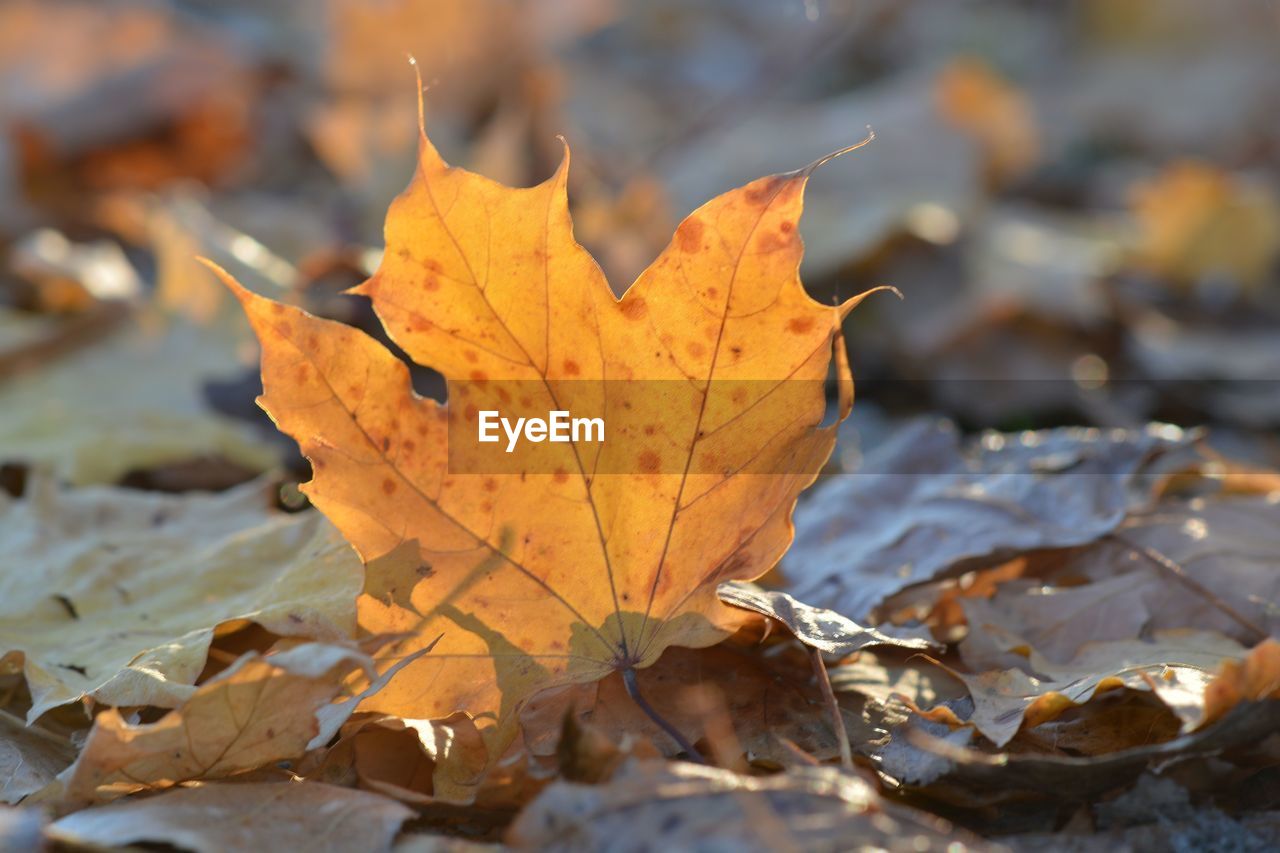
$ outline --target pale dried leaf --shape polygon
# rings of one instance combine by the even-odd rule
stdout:
[[[235,348],[244,333],[216,327],[202,327],[179,321],[146,323],[135,319],[122,331],[104,341],[71,354],[39,370],[24,373],[0,386],[0,462],[18,462],[48,467],[60,477],[78,484],[111,483],[130,471],[205,456],[221,456],[253,470],[265,470],[279,463],[280,453],[249,425],[212,412],[200,391],[205,380],[240,370]]]
[[[979,443],[964,449],[954,428],[944,423],[917,420],[874,453],[860,472],[830,479],[796,510],[796,542],[782,564],[793,594],[803,600],[861,619],[885,598],[914,583],[926,581],[978,559],[990,560],[1028,550],[1086,544],[1116,529],[1131,510],[1143,507],[1152,497],[1148,474],[1163,458],[1178,459],[1177,451],[1187,452],[1195,435],[1159,425],[1143,431],[1102,431],[1094,429],[1066,429],[1009,435],[989,434]]]
[[[924,637],[897,637],[870,627],[865,627],[834,611],[808,605],[783,592],[765,590],[748,582],[730,581],[719,585],[718,596],[727,604],[756,612],[781,622],[801,642],[826,654],[838,657],[844,657],[871,646],[895,646],[900,648],[917,649],[936,648],[940,645]]]
[[[1196,724],[1203,713],[1205,688],[1224,661],[1242,658],[1244,650],[1238,643],[1218,633],[1195,631],[1169,631],[1157,633],[1152,641],[1132,640],[1093,643],[1084,646],[1068,664],[1056,666],[1032,651],[1025,668],[975,673],[953,673],[967,684],[975,706],[972,717],[967,721],[999,747],[1009,742],[1023,725],[1030,728],[1054,718],[1067,709],[1089,701],[1098,692],[1122,687],[1151,691],[1183,721],[1184,730]],[[955,718],[949,710],[942,717]]]
[[[326,745],[360,700],[380,689],[408,659],[374,680],[370,688],[344,702],[333,704],[349,675],[374,672],[373,660],[363,652],[342,646],[307,643],[264,657],[252,652],[200,687],[183,705],[152,724],[130,724],[115,708],[99,713],[79,758],[59,778],[63,788],[57,792],[63,800],[75,804],[111,800],[144,787],[162,787],[185,781],[221,778],[302,755],[306,750]]]
[[[1016,665],[1008,659],[1008,636],[1016,637],[1015,645],[1026,644],[1054,664],[1068,663],[1083,645],[1092,642],[1130,639],[1138,636],[1151,615],[1140,595],[1151,582],[1149,576],[1141,573],[1126,573],[1095,583],[1072,587],[1045,586],[1035,581],[1017,581],[1001,585],[992,598],[971,597],[959,599],[970,631],[958,648],[964,661],[971,671]]]
[[[26,726],[22,719],[0,710],[0,803],[14,803],[46,786],[75,759],[76,750],[69,739],[36,726]]]
[[[354,603],[364,576],[358,558],[327,521],[315,513],[288,515],[269,512],[269,485],[255,482],[218,494],[169,495],[103,487],[63,491],[38,483],[22,501],[0,497],[0,537],[7,545],[0,557],[0,647],[6,667],[24,672],[32,695],[29,721],[56,706],[88,696],[104,704],[174,707],[192,694],[215,629],[221,623],[248,619],[279,635],[338,640],[354,631]]]
[[[49,837],[65,844],[115,846],[149,842],[167,844],[198,853],[222,853],[229,850],[306,850],[316,853],[389,850],[400,825],[413,814],[410,808],[376,794],[314,783],[224,783],[177,790],[76,812],[53,823],[47,831]]]
[[[859,777],[828,767],[808,767],[769,777],[749,777],[710,767],[652,762],[631,764],[607,785],[590,786],[561,782],[552,785],[518,817],[506,840],[516,850],[634,850],[636,827],[646,827],[643,843],[659,849],[702,849],[756,851],[788,849],[823,850],[871,848],[895,851],[961,850],[984,844],[968,839],[937,817],[883,803],[874,789]]]

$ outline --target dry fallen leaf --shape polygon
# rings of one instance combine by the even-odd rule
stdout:
[[[1155,629],[1193,628],[1218,631],[1251,646],[1266,635],[1280,633],[1280,574],[1266,569],[1280,559],[1280,501],[1268,496],[1217,495],[1188,499],[1167,498],[1148,511],[1132,513],[1116,531],[1116,536],[1067,554],[1057,573],[1069,578],[1090,578],[1096,584],[1123,574],[1140,573],[1142,581],[1122,595],[1132,609],[1148,611],[1147,627]],[[1172,565],[1188,582],[1173,578],[1167,567]],[[1122,582],[1117,579],[1112,592],[1120,594]]]
[[[226,622],[250,620],[279,635],[334,640],[354,632],[354,604],[363,576],[358,558],[325,520],[317,514],[269,514],[269,485],[254,482],[219,494],[167,495],[104,487],[60,491],[47,481],[33,484],[24,500],[13,500],[0,493],[0,539],[6,543],[0,563],[0,670],[24,673],[33,698],[28,721],[57,706],[89,697],[105,704],[174,707],[191,696],[216,627]]]
[[[965,57],[953,61],[941,71],[935,85],[934,98],[940,113],[948,123],[973,137],[983,150],[987,174],[994,183],[1005,183],[1026,173],[1039,160],[1041,143],[1030,99],[981,60]]]
[[[0,803],[14,803],[43,788],[75,759],[76,749],[69,738],[36,726],[28,726],[19,718],[0,709]]]
[[[322,781],[355,781],[363,788],[376,791],[410,804],[445,803],[469,804],[487,792],[479,789],[488,760],[487,748],[473,721],[461,713],[435,720],[415,720],[386,715],[360,714],[342,728],[339,740],[323,757],[316,768],[303,775]]]
[[[381,689],[407,660],[378,676],[369,657],[355,649],[341,646],[306,643],[266,657],[250,653],[198,689],[184,704],[154,723],[131,724],[114,708],[99,714],[76,762],[59,776],[61,787],[51,795],[76,806],[113,799],[146,787],[163,787],[186,781],[221,778],[303,755],[306,750],[325,746],[361,700]],[[348,675],[363,670],[373,682],[367,690],[340,703],[333,703]]]
[[[911,649],[926,649],[940,646],[927,637],[898,637],[861,625],[831,610],[810,606],[784,592],[764,590],[750,583],[730,581],[720,585],[718,593],[722,601],[730,605],[759,613],[781,622],[802,643],[823,653],[837,657],[845,657],[872,646],[892,646]]]
[[[53,823],[46,831],[49,838],[67,845],[113,847],[147,842],[160,843],[199,853],[219,853],[230,850],[307,850],[316,853],[389,850],[400,825],[414,813],[408,807],[377,794],[315,783],[213,783],[75,812]]]
[[[660,849],[717,849],[750,851],[852,849],[877,849],[893,851],[963,850],[982,843],[956,830],[939,818],[883,802],[867,781],[828,767],[810,767],[768,777],[742,776],[720,769],[677,763],[633,763],[606,785],[591,786],[562,782],[553,785],[519,815],[505,840],[515,850],[613,850],[622,839],[636,839],[636,827],[646,827],[642,842]]]
[[[1275,259],[1280,255],[1280,201],[1264,187],[1251,185],[1208,164],[1191,161],[1176,162],[1151,179],[1133,187],[1132,206],[1140,231],[1137,255],[1140,264],[1178,284],[1191,285],[1209,276],[1222,276],[1243,287],[1256,288],[1264,282]]]
[[[220,456],[257,472],[278,464],[280,454],[253,427],[213,412],[200,391],[205,380],[241,369],[234,351],[244,333],[222,326],[197,326],[177,318],[168,320],[130,316],[124,327],[106,339],[0,383],[0,462],[40,465],[77,484],[112,483],[131,471],[207,456]]]
[[[1206,688],[1215,670],[1225,661],[1241,657],[1245,651],[1233,640],[1211,632],[1194,631],[1158,631],[1152,641],[1132,640],[1093,643],[1084,646],[1068,664],[1054,665],[1034,652],[1029,653],[1026,669],[989,670],[973,674],[952,672],[968,686],[975,707],[972,715],[967,721],[997,746],[1005,746],[1023,726],[1032,728],[1053,719],[1074,706],[1088,702],[1099,693],[1123,687],[1151,691],[1182,720],[1184,731],[1198,724],[1203,712]],[[925,716],[953,724],[961,722],[950,708],[941,706]]]
[[[973,597],[960,599],[969,630],[958,650],[970,671],[1013,666],[1004,642],[1010,635],[1041,654],[1052,663],[1061,664],[1069,662],[1081,647],[1090,642],[1126,640],[1140,635],[1151,616],[1139,594],[1153,582],[1148,574],[1129,572],[1081,586],[1060,587],[1048,586],[1037,580],[1017,581],[1001,585],[991,598]]]
[[[1115,530],[1131,511],[1151,503],[1155,477],[1163,467],[1190,455],[1195,434],[1157,425],[1143,431],[1064,429],[1006,435],[993,432],[964,449],[955,428],[945,423],[919,421],[903,429],[868,458],[861,471],[829,479],[798,509],[796,543],[782,566],[794,596],[860,620],[885,598],[911,585],[968,567],[977,560],[995,562],[1023,551],[1089,543]]]
[[[1223,663],[1221,670],[1205,688],[1203,715],[1197,726],[1202,727],[1223,717],[1240,704],[1248,702],[1263,702],[1267,700],[1280,700],[1280,641],[1269,637],[1247,653],[1242,661],[1228,660]]]
[[[98,190],[155,188],[185,179],[219,183],[241,166],[260,129],[252,125],[256,100],[247,55],[221,33],[196,26],[171,6],[129,3],[110,7],[80,0],[16,0],[0,8],[0,98],[21,179],[23,194],[67,219],[84,214],[86,198]]]
[[[1280,95],[1276,3],[1084,0],[1084,4],[553,0],[314,0],[304,6],[272,0],[0,0],[0,800],[0,849],[438,850],[525,848],[538,849],[893,850],[1280,849],[1280,479],[1280,283]],[[470,448],[480,411],[542,417],[552,408],[609,422],[606,442]],[[743,185],[846,144],[867,125],[881,138],[803,187],[803,172]],[[842,296],[884,280],[909,297],[843,318]],[[432,93],[431,143],[417,147],[410,62]],[[850,321],[864,410],[852,420],[839,324]],[[226,287],[201,253],[285,308]],[[264,364],[272,430],[248,406]],[[208,495],[287,463],[260,491]],[[572,164],[541,185],[563,158],[556,131],[575,139]],[[910,415],[952,419],[955,431],[911,424]]]
[[[965,685],[952,671],[921,654],[889,648],[863,652],[857,658],[833,668],[829,674],[836,693],[857,693],[877,706],[877,716],[885,716],[884,710],[892,706],[896,709],[895,721],[906,720],[911,713],[903,700],[920,707],[930,707],[940,704],[954,705],[967,700],[968,694]]]
[[[813,302],[799,282],[801,194],[812,169],[761,179],[707,203],[682,222],[672,243],[619,301],[590,257],[573,239],[566,198],[567,156],[556,174],[535,188],[511,189],[446,164],[423,134],[417,175],[387,215],[387,250],[378,272],[355,291],[369,297],[390,335],[413,359],[451,380],[449,408],[415,396],[404,364],[366,334],[249,293],[226,276],[263,344],[264,409],[300,443],[316,474],[304,490],[368,561],[397,552],[399,570],[371,571],[359,621],[366,632],[415,632],[399,654],[443,633],[440,647],[367,704],[369,709],[417,719],[441,717],[462,710],[484,720],[493,755],[514,735],[515,708],[537,690],[651,665],[668,645],[705,646],[719,641],[743,617],[715,599],[717,582],[764,574],[790,543],[790,509],[831,452],[835,427],[820,427],[826,408],[824,387],[841,318],[861,297],[834,308]],[[508,456],[502,473],[484,474],[482,448],[471,449],[479,407],[509,411],[516,396],[524,412],[563,410],[604,419],[612,442],[524,445]],[[840,358],[841,414],[851,403],[852,379]]]
[[[1217,756],[1229,752],[1256,752],[1257,744],[1274,732],[1277,702],[1241,705],[1219,725],[1205,727],[1156,744],[1141,739],[1145,732],[1134,732],[1134,746],[1102,755],[1077,755],[1050,753],[983,752],[975,749],[958,748],[935,736],[921,736],[918,730],[904,733],[918,744],[917,748],[931,752],[942,763],[936,785],[926,781],[928,794],[942,800],[971,806],[1043,798],[1060,805],[1065,798],[1082,803],[1130,782],[1146,769],[1160,770],[1201,756]]]
[[[671,649],[655,665],[636,674],[641,692],[660,715],[694,745],[710,743],[718,724],[726,722],[745,762],[769,768],[797,764],[794,746],[821,761],[838,756],[838,743],[808,662],[803,656],[766,655],[730,642],[708,649]],[[558,746],[559,727],[566,714],[573,712],[582,723],[620,746],[647,740],[668,756],[679,755],[680,747],[637,707],[628,696],[619,674],[612,674],[596,684],[576,685],[540,694],[528,703],[520,715],[527,746],[536,756],[552,755]]]

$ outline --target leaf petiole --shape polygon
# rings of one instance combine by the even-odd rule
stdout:
[[[683,735],[654,709],[640,693],[634,669],[628,667],[622,670],[622,677],[627,693],[640,709],[673,740],[686,755],[690,761],[701,764],[707,763],[695,747],[685,739]]]

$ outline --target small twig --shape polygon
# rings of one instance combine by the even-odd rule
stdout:
[[[706,764],[705,760],[694,746],[687,741],[679,731],[653,709],[640,693],[634,669],[628,667],[622,670],[622,676],[627,693],[640,709],[673,740],[691,761],[701,764]]]
[[[1116,533],[1110,533],[1105,537],[1117,542],[1141,555],[1161,571],[1200,596],[1217,609],[1254,634],[1256,643],[1266,639],[1270,634],[1254,623],[1210,590],[1188,575],[1184,568],[1175,561],[1153,548],[1135,543]]]
[[[831,713],[832,721],[840,751],[842,766],[850,771],[854,768],[852,752],[840,707],[834,693],[825,663],[819,650],[815,648],[809,648],[815,673]]]

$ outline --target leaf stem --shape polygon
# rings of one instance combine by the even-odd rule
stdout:
[[[809,648],[811,658],[817,679],[827,703],[840,752],[841,762],[843,767],[850,770],[854,768],[851,748],[844,722],[842,713],[831,684],[825,662],[820,651],[815,648]]]
[[[654,709],[640,693],[634,669],[628,667],[622,670],[622,677],[627,693],[639,708],[676,743],[679,748],[695,763],[706,764],[705,760],[694,746],[685,739],[683,735]]]

